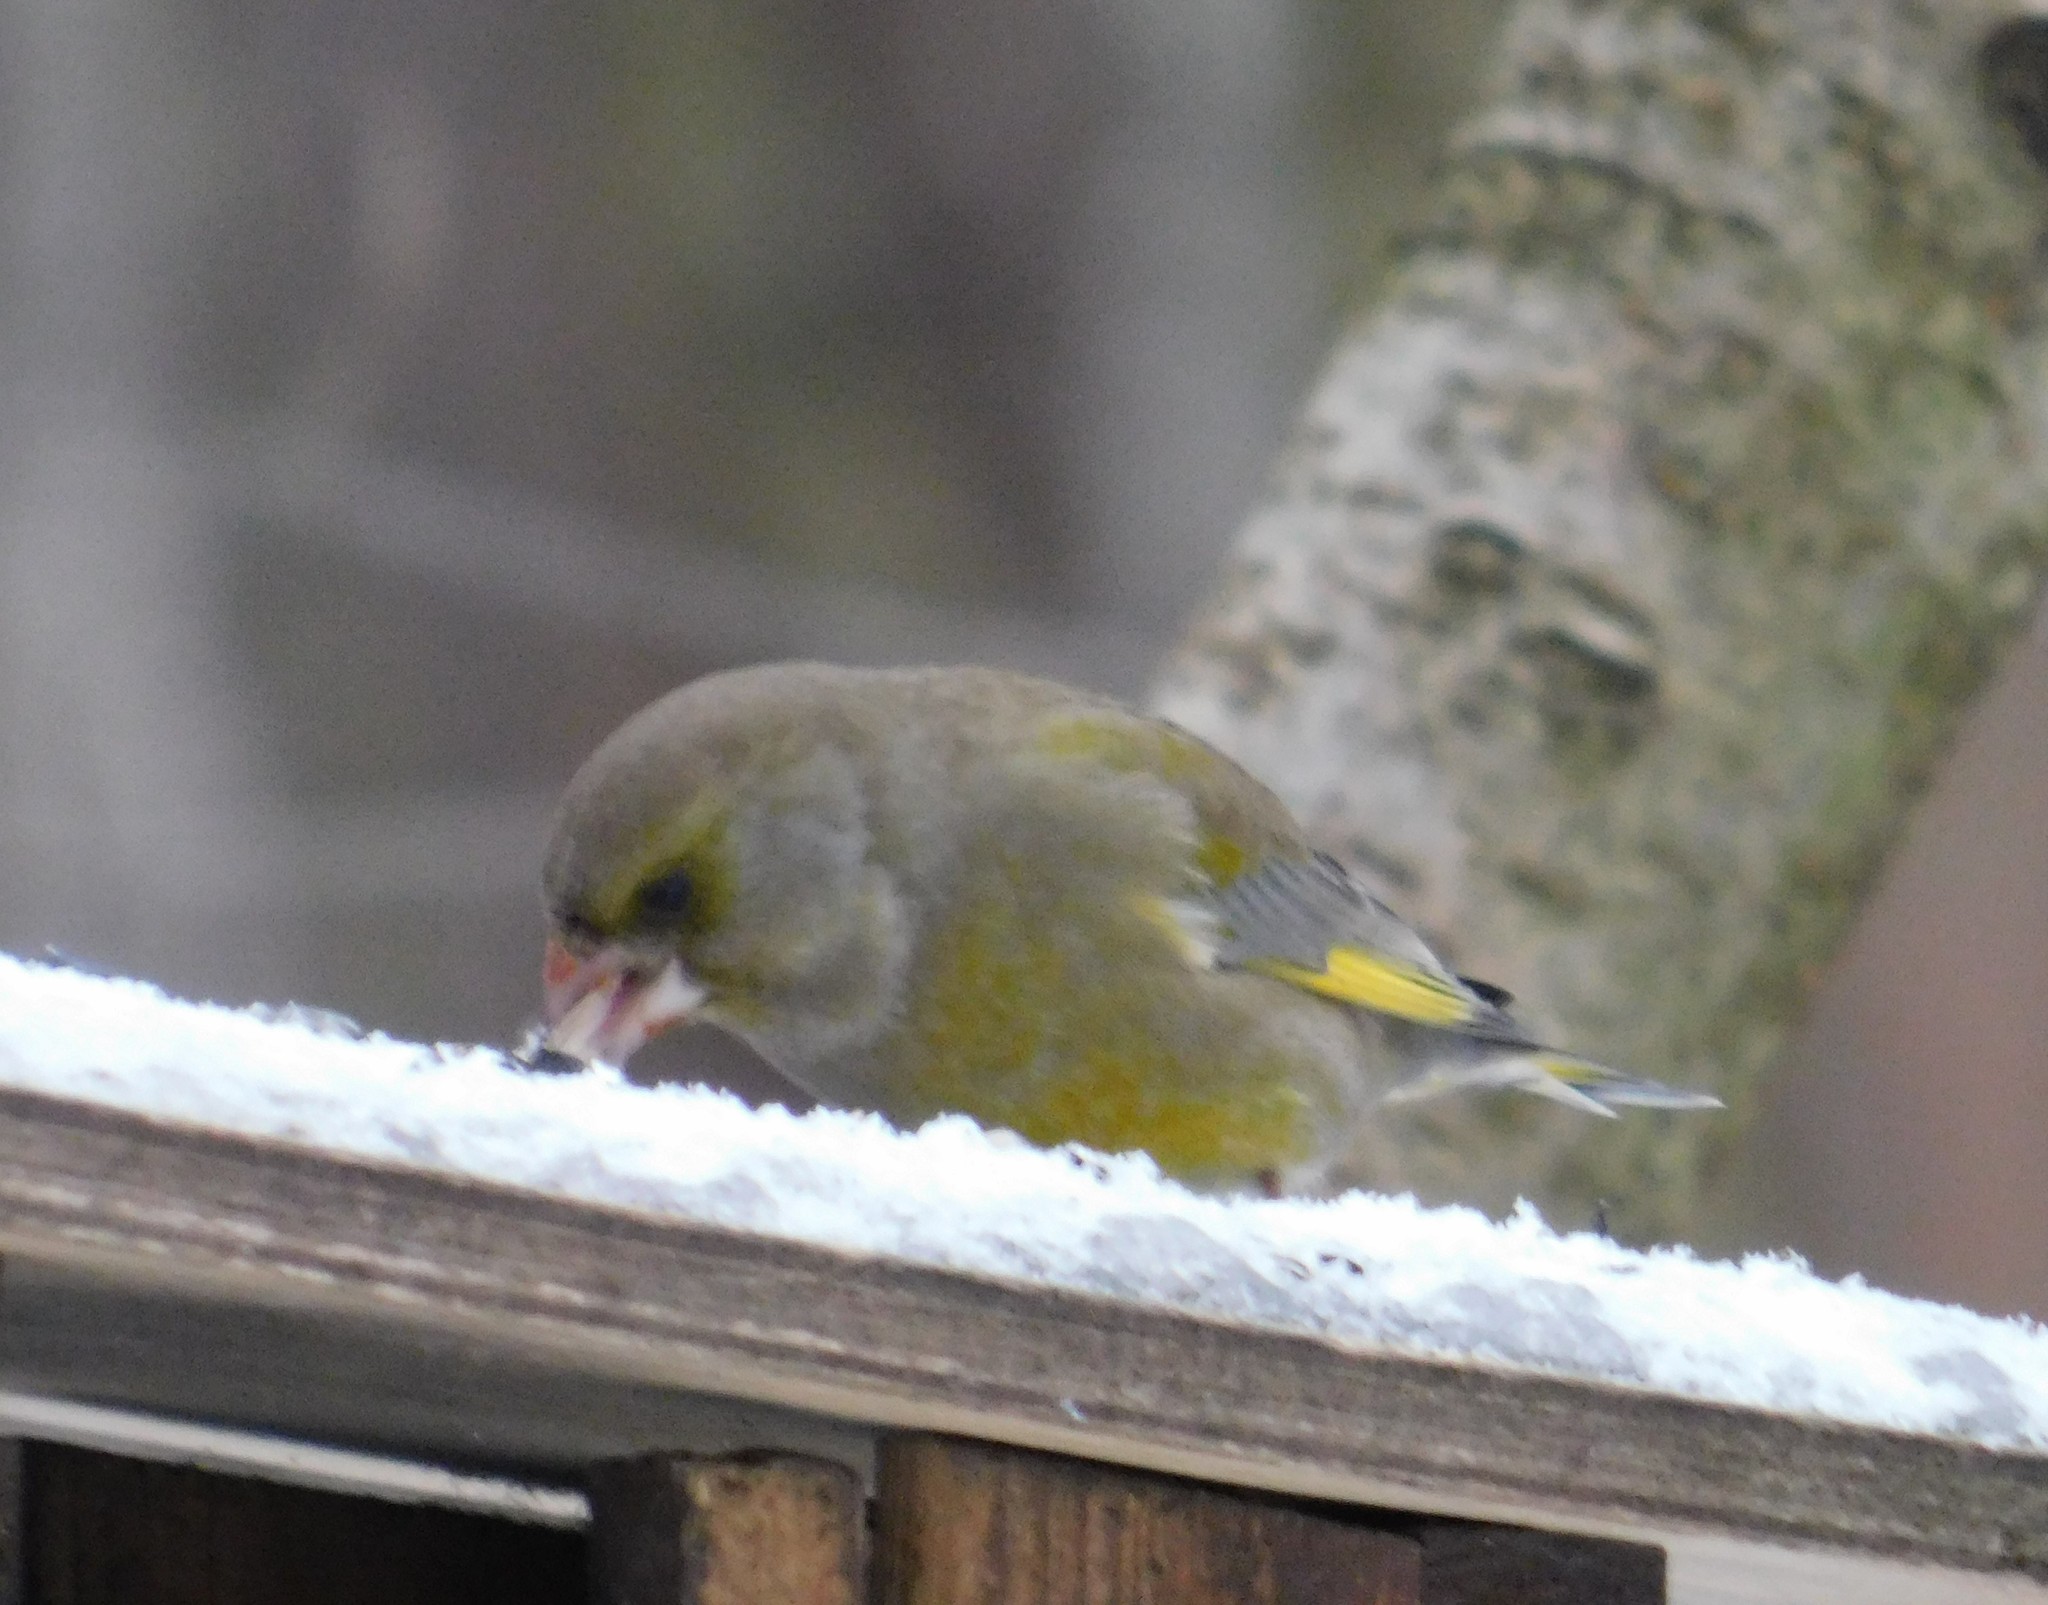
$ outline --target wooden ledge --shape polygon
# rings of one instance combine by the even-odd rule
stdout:
[[[120,1403],[205,1410],[294,1430],[315,1423],[412,1452],[563,1468],[654,1447],[662,1415],[707,1394],[738,1413],[766,1406],[805,1419],[937,1431],[1319,1499],[1618,1536],[1697,1532],[1779,1544],[1819,1544],[1977,1569],[2048,1570],[2048,1458],[1468,1364],[1355,1352],[1315,1338],[773,1239],[194,1128],[34,1094],[0,1091],[0,1378]]]

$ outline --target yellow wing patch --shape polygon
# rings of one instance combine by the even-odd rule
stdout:
[[[1261,959],[1248,962],[1244,967],[1327,997],[1422,1024],[1453,1027],[1474,1019],[1479,1007],[1455,982],[1392,958],[1349,946],[1331,949],[1320,971],[1279,960]]]

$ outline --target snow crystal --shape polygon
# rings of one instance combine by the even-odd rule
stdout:
[[[1321,1335],[1348,1348],[1462,1359],[2003,1446],[2048,1447],[2048,1334],[2036,1326],[1820,1279],[1786,1256],[1709,1263],[1680,1248],[1638,1253],[1591,1234],[1556,1234],[1527,1209],[1498,1224],[1469,1209],[1424,1209],[1411,1199],[1355,1193],[1331,1200],[1218,1199],[1186,1192],[1140,1157],[1037,1150],[953,1116],[904,1134],[867,1114],[750,1109],[731,1095],[692,1086],[637,1087],[608,1069],[567,1076],[532,1074],[493,1050],[399,1042],[309,1009],[238,1010],[174,1001],[146,984],[0,958],[0,1083],[182,1121],[725,1226]]]

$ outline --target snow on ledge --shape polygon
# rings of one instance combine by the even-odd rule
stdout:
[[[288,1016],[179,1002],[144,984],[0,958],[0,1085],[91,1101],[154,1116],[851,1250],[1106,1295],[1327,1337],[1346,1346],[1485,1363],[2003,1446],[2048,1447],[2048,1332],[2035,1325],[1823,1280],[1784,1256],[1708,1263],[1681,1249],[1635,1252],[1590,1234],[1557,1235],[1528,1210],[1501,1224],[1466,1209],[1426,1209],[1407,1198],[1354,1194],[1330,1201],[1225,1200],[1195,1195],[1162,1178],[1146,1159],[1037,1151],[953,1117],[901,1134],[874,1117],[822,1110],[798,1116],[697,1087],[638,1088],[609,1071],[559,1077],[525,1072],[491,1049],[432,1047],[312,1028]]]

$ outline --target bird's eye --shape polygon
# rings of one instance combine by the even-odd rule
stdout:
[[[663,872],[643,884],[636,895],[635,906],[641,918],[651,923],[675,924],[687,918],[692,911],[695,899],[695,887],[688,869],[677,867]]]

